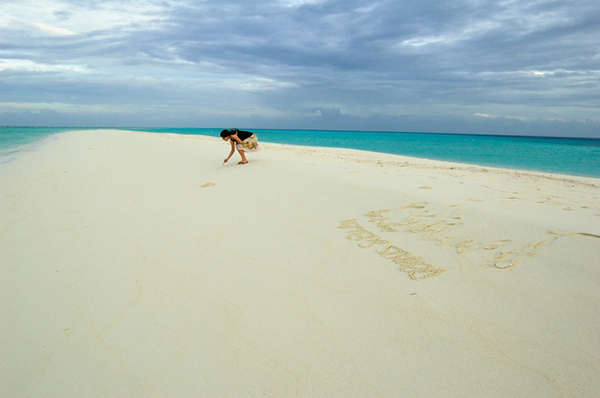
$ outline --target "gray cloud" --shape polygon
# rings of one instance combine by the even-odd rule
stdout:
[[[0,124],[21,123],[25,120],[38,123],[80,123],[83,116],[104,121],[103,125],[196,125],[203,128],[208,123],[265,128],[319,128],[488,133],[551,134],[600,137],[599,82],[600,75],[598,47],[600,8],[595,1],[416,1],[172,1],[123,1],[81,2],[55,0],[52,9],[35,11],[35,2],[12,6],[0,26]]]

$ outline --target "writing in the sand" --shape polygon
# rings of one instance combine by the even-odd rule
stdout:
[[[460,214],[456,212],[441,214],[431,213],[428,209],[428,203],[424,202],[410,204],[401,208],[400,212],[408,212],[404,217],[400,217],[395,221],[391,221],[389,215],[392,209],[386,209],[368,212],[364,215],[383,233],[395,233],[403,231],[421,235],[426,239],[437,243],[442,246],[453,247],[459,255],[469,252],[477,252],[484,253],[482,260],[494,268],[505,269],[516,266],[523,258],[534,256],[539,248],[553,242],[561,236],[576,235],[584,235],[579,233],[575,234],[562,234],[552,231],[548,231],[548,235],[543,239],[534,243],[524,242],[520,245],[507,238],[487,241],[477,240],[465,235],[462,231],[463,225]]]
[[[339,228],[347,231],[346,236],[348,240],[359,242],[358,246],[365,249],[379,246],[382,249],[374,251],[382,258],[387,259],[399,266],[400,271],[407,273],[410,278],[414,280],[420,280],[435,276],[445,272],[445,269],[439,268],[426,262],[422,257],[418,257],[407,251],[393,244],[365,228],[355,219],[345,220],[340,222]]]

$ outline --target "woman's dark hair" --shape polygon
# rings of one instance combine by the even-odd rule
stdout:
[[[238,129],[225,129],[221,131],[220,136],[223,138],[227,137],[233,134],[237,133]]]

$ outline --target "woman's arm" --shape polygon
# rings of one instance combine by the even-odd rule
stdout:
[[[231,157],[234,154],[235,150],[235,145],[234,141],[230,139],[231,149],[231,150],[228,156],[224,161],[226,163]]]

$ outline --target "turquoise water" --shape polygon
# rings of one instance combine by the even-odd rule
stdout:
[[[600,177],[600,139],[550,138],[499,136],[417,133],[327,131],[277,130],[267,130],[253,129],[261,141],[283,144],[347,148],[416,157],[498,167],[593,177]],[[220,129],[146,129],[142,131],[187,134],[198,134],[218,137]]]
[[[0,165],[12,161],[16,159],[20,153],[39,149],[45,140],[52,139],[53,136],[68,129],[52,128],[36,128],[14,127],[0,127]]]
[[[600,177],[600,139],[546,138],[443,134],[373,132],[278,130],[267,130],[253,129],[260,141],[293,145],[349,148],[370,151],[432,159],[517,169],[593,177]],[[65,131],[82,129],[80,128],[0,128],[0,163],[12,160],[22,151],[32,149],[44,139]],[[154,133],[171,133],[193,135],[204,135],[218,137],[220,129],[196,129],[164,128],[162,129],[129,129]]]

